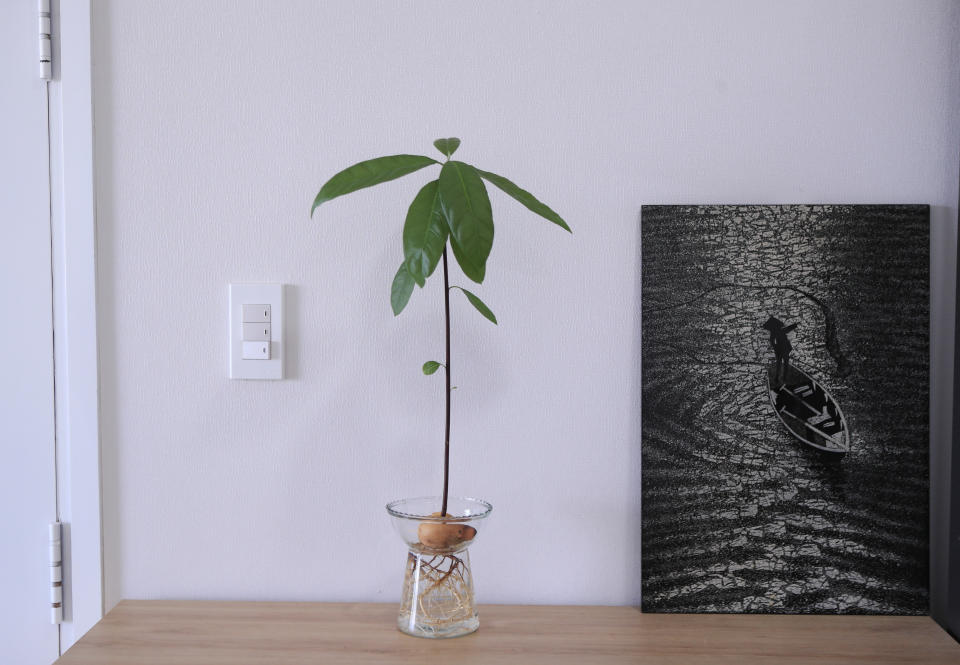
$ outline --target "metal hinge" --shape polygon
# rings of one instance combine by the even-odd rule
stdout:
[[[50,589],[51,623],[60,625],[63,616],[62,599],[62,558],[61,535],[61,525],[58,521],[49,525],[49,540]]]
[[[52,78],[51,47],[51,19],[50,0],[38,0],[39,26],[39,70],[40,78],[44,80],[49,80]]]

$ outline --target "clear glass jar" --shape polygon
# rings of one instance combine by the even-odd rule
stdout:
[[[493,506],[485,501],[469,498],[449,497],[446,516],[440,516],[441,496],[406,499],[391,502],[386,508],[396,529],[409,548],[405,570],[401,603],[397,623],[400,631],[414,636],[432,638],[454,637],[474,632],[479,626],[468,547],[475,542],[480,530],[479,523],[490,515]]]

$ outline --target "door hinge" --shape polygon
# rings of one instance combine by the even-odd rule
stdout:
[[[49,550],[51,623],[58,624],[62,622],[63,613],[62,602],[62,558],[61,535],[61,525],[58,521],[49,525]]]
[[[39,68],[40,78],[44,80],[49,80],[52,78],[51,49],[51,19],[50,0],[38,0],[39,28]]]

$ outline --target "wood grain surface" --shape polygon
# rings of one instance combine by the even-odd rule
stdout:
[[[960,646],[929,617],[642,614],[638,609],[627,607],[482,605],[480,630],[472,635],[448,640],[430,640],[408,637],[395,629],[396,606],[392,604],[350,604],[175,601],[122,601],[57,662],[66,665],[213,665],[322,663],[326,665],[388,663],[542,664],[635,663],[654,665],[829,663],[892,663],[960,664]]]

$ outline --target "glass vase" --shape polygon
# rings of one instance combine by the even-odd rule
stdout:
[[[408,547],[400,608],[397,621],[398,629],[410,635],[429,638],[456,637],[474,632],[480,626],[468,549],[479,535],[481,521],[487,518],[492,510],[491,504],[481,500],[466,498],[449,498],[445,517],[440,514],[441,497],[420,497],[395,501],[386,506],[395,528]]]

